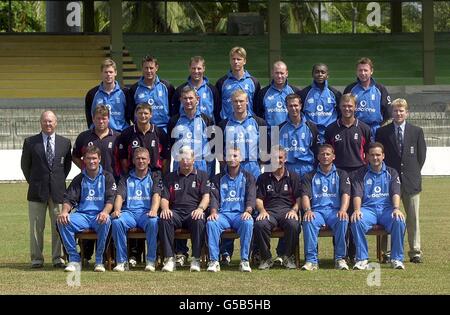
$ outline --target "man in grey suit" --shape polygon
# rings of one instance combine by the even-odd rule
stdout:
[[[420,193],[422,189],[421,170],[425,162],[427,150],[423,130],[405,121],[408,116],[408,105],[405,99],[398,98],[391,103],[393,122],[377,130],[376,136],[376,140],[384,145],[385,149],[385,163],[389,166],[397,170],[400,176],[401,184],[401,198],[406,214],[406,225],[408,234],[409,252],[410,262],[417,263],[422,263],[422,254],[420,240],[419,211]]]
[[[71,140],[55,134],[55,130],[57,125],[57,116],[51,111],[44,111],[40,116],[41,131],[39,134],[26,138],[24,142],[21,160],[21,169],[29,185],[27,197],[29,208],[30,238],[31,268],[39,268],[43,267],[44,260],[43,253],[43,242],[46,214],[47,207],[48,208],[51,221],[52,237],[52,262],[54,267],[59,268],[64,267],[64,261],[61,241],[56,229],[56,219],[61,210],[66,185],[65,180],[71,169]]]

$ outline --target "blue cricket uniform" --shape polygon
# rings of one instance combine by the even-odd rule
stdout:
[[[321,227],[327,225],[332,229],[335,240],[335,260],[343,259],[346,255],[346,235],[348,224],[348,220],[340,221],[337,214],[341,206],[341,199],[344,194],[350,196],[351,192],[351,187],[348,175],[345,171],[338,169],[333,165],[331,171],[327,174],[323,172],[319,166],[312,172],[306,174],[302,180],[301,187],[301,192],[302,196],[307,196],[311,202],[311,208],[316,217],[309,221],[303,221],[302,223],[304,234],[305,253],[306,261],[314,264],[318,264],[318,236]]]
[[[301,177],[314,169],[315,160],[315,156],[317,152],[318,138],[318,131],[316,126],[312,123],[306,120],[303,114],[300,124],[296,127],[289,118],[279,126],[279,144],[284,147],[287,153],[286,167],[292,172],[296,173]]]
[[[127,95],[129,89],[120,87],[116,80],[114,88],[109,94],[103,89],[103,83],[88,91],[85,98],[85,112],[88,128],[93,128],[93,115],[97,106],[100,105],[104,105],[110,110],[109,127],[114,130],[120,132],[127,128],[132,117],[130,113],[131,111],[130,105],[127,101],[126,93]]]
[[[69,216],[69,223],[65,225],[57,223],[63,243],[69,257],[69,262],[80,262],[81,259],[76,247],[75,234],[87,229],[91,229],[95,230],[97,235],[96,264],[103,264],[103,255],[111,222],[108,216],[106,224],[101,224],[97,222],[96,217],[104,208],[107,203],[113,204],[116,192],[116,186],[114,178],[112,174],[103,170],[102,166],[99,166],[99,170],[96,178],[90,178],[84,170],[73,179],[64,196],[64,203],[70,204],[74,208],[76,208],[76,212],[72,212]]]
[[[162,187],[162,180],[160,176],[157,172],[153,173],[149,170],[146,175],[142,178],[137,177],[134,169],[130,171],[128,176],[121,178],[118,186],[117,195],[121,196],[124,202],[122,206],[120,217],[116,218],[112,220],[112,235],[116,248],[117,263],[123,263],[128,261],[127,248],[127,234],[128,230],[133,228],[138,227],[144,230],[146,234],[147,246],[147,262],[156,262],[156,255],[158,228],[158,217],[149,217],[148,214],[152,206],[152,198],[155,193],[161,195]]]
[[[206,225],[208,238],[208,243],[211,261],[219,261],[219,248],[220,238],[223,231],[231,228],[239,233],[240,239],[240,251],[241,261],[248,261],[251,241],[253,232],[253,218],[246,220],[242,220],[241,216],[247,207],[255,209],[256,197],[256,190],[255,181],[252,175],[240,168],[238,175],[234,178],[230,177],[226,169],[224,174],[217,174],[213,179],[211,187],[212,197],[210,208],[214,208],[218,210],[218,218],[214,221],[207,221]]]
[[[313,83],[307,87],[301,90],[299,94],[301,98],[303,106],[302,105],[302,110],[307,120],[312,122],[317,126],[319,133],[321,143],[325,143],[325,128],[337,120],[339,111],[339,104],[341,96],[341,93],[332,87],[328,85],[328,81],[325,81],[322,89],[314,80]]]
[[[206,115],[197,111],[193,118],[189,118],[183,110],[181,114],[178,114],[171,118],[168,125],[168,135],[170,139],[172,154],[172,158],[174,159],[173,166],[174,171],[178,169],[179,164],[177,160],[179,150],[184,146],[189,146],[194,152],[195,158],[194,167],[200,170],[207,172],[207,164],[205,159],[209,151],[209,145],[208,143],[210,139],[207,135],[206,128],[213,125],[212,120]]]
[[[242,169],[245,170],[257,178],[261,173],[258,162],[260,147],[259,148],[260,135],[264,136],[264,134],[260,132],[260,127],[267,126],[265,121],[258,117],[248,113],[246,118],[242,121],[236,120],[233,115],[228,119],[221,121],[219,125],[223,132],[224,144],[224,155],[226,158],[226,153],[230,147],[239,147],[242,159],[241,164]]]
[[[220,96],[220,103],[216,108],[216,121],[219,121],[218,116],[221,120],[226,119],[231,117],[233,112],[232,100],[231,96],[235,91],[240,89],[247,93],[248,99],[248,109],[250,113],[253,113],[253,104],[256,97],[260,89],[260,84],[257,79],[252,76],[245,70],[243,77],[239,80],[233,76],[231,69],[228,73],[217,81],[216,86]]]
[[[268,126],[277,126],[286,121],[288,115],[286,103],[285,99],[287,95],[294,93],[298,93],[300,90],[296,87],[287,83],[284,86],[281,90],[276,88],[272,80],[270,85],[262,89],[257,95],[254,107],[254,111],[256,115],[266,120]]]
[[[400,195],[400,180],[396,170],[386,166],[384,161],[380,172],[375,172],[369,165],[357,171],[352,182],[352,197],[361,197],[362,201],[361,207],[362,219],[350,224],[356,246],[356,261],[368,259],[368,247],[365,235],[375,224],[381,224],[391,235],[391,259],[396,260],[403,261],[403,240],[405,232],[405,222],[392,216],[393,207],[392,202],[392,195]]]
[[[367,124],[371,129],[371,141],[374,141],[376,130],[385,122],[390,118],[391,110],[390,106],[391,102],[387,89],[381,84],[377,83],[372,77],[369,87],[366,89],[361,85],[359,79],[345,88],[344,94],[350,93],[356,97],[356,104],[355,117]]]
[[[162,80],[161,81],[157,75],[153,87],[148,87],[145,83],[143,77],[136,83],[130,87],[128,95],[129,102],[132,106],[132,116],[134,119],[134,113],[136,106],[142,103],[147,103],[152,106],[152,117],[151,122],[157,126],[167,132],[167,125],[170,117],[175,114],[172,109],[171,102],[174,92],[174,88],[168,81]]]

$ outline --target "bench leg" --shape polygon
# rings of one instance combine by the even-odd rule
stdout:
[[[383,262],[382,261],[381,243],[382,237],[381,235],[377,235],[376,238],[376,244],[377,258],[379,263]]]

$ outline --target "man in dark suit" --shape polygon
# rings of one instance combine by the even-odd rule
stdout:
[[[48,207],[51,221],[52,237],[52,258],[53,266],[59,268],[64,267],[64,261],[61,241],[56,230],[56,219],[61,210],[66,185],[65,180],[71,169],[71,140],[55,134],[55,130],[57,125],[57,116],[51,111],[46,111],[41,114],[40,121],[42,130],[39,134],[26,138],[24,142],[21,160],[21,168],[29,186],[27,198],[29,205],[31,268],[39,268],[43,267],[44,260],[43,253],[43,240],[47,207]]]
[[[419,215],[419,207],[421,187],[421,170],[424,164],[426,157],[426,144],[424,138],[424,134],[421,128],[406,122],[408,114],[408,105],[405,99],[398,99],[392,101],[392,110],[393,122],[377,130],[376,136],[376,140],[384,145],[385,149],[385,163],[398,171],[401,181],[401,197],[406,214],[406,225],[408,233],[409,252],[410,262],[417,263],[422,263],[422,254],[420,240]]]

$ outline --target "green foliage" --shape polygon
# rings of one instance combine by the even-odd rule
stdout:
[[[435,2],[434,5],[434,9],[435,31],[442,32],[449,32],[450,30],[450,3],[446,2]]]
[[[12,1],[11,3],[12,19],[11,24],[13,32],[41,32],[45,31],[45,5],[43,1]],[[3,32],[8,31],[9,17],[8,13],[9,11],[9,5],[8,1],[0,1],[0,31]]]

